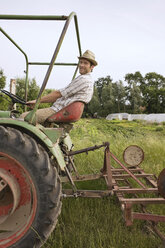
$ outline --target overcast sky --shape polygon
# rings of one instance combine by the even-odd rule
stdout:
[[[165,0],[81,0],[19,0],[7,0],[1,1],[0,10],[0,14],[37,15],[68,15],[73,11],[77,13],[82,51],[83,53],[87,48],[95,53],[98,66],[94,68],[93,75],[94,80],[109,75],[113,78],[113,81],[124,80],[125,73],[132,73],[139,71],[144,75],[149,72],[155,72],[165,76],[164,64],[165,52]],[[0,20],[0,26],[27,54],[30,61],[50,62],[52,56],[60,34],[65,22],[41,21],[22,21]],[[7,39],[1,32],[0,34],[0,65],[7,77],[7,84],[8,86],[11,78],[20,77],[24,77],[25,63],[24,57]],[[57,62],[77,62],[78,50],[74,26],[74,21],[72,20],[56,61]],[[55,66],[48,82],[47,88],[61,89],[70,83],[75,67],[60,67]],[[38,85],[42,84],[47,68],[47,66],[30,66],[29,71],[29,77],[36,79]]]

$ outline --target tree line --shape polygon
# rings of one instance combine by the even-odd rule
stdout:
[[[154,72],[147,73],[143,78],[142,74],[138,71],[134,73],[130,73],[126,74],[124,78],[124,82],[120,80],[116,82],[113,82],[113,79],[109,76],[97,79],[94,84],[94,94],[92,99],[90,103],[86,106],[85,111],[86,115],[96,116],[100,116],[104,117],[111,113],[116,113],[125,112],[133,114],[146,113],[165,113],[165,78],[161,75]]]
[[[98,79],[94,84],[94,92],[93,97],[90,103],[85,106],[84,116],[88,117],[89,116],[93,117],[97,116],[104,117],[111,113],[118,113],[125,112],[134,114],[143,113],[165,113],[165,77],[157,73],[153,72],[148,73],[143,77],[141,73],[138,71],[134,73],[130,73],[126,74],[124,78],[124,82],[121,80],[114,82],[110,76],[103,77]],[[40,87],[37,84],[35,79],[29,79],[28,82],[29,87],[28,96],[28,100],[36,99],[38,95]],[[25,92],[25,78],[16,78],[16,93],[19,97],[24,98]],[[6,84],[6,78],[2,69],[0,69],[0,89],[5,88]],[[5,99],[1,94],[0,98],[1,110],[7,110],[8,100],[5,96]],[[44,94],[50,93],[53,89],[45,89]],[[18,109],[21,113],[23,110],[23,106],[19,105]],[[47,107],[51,105],[47,104],[41,104],[40,108],[41,107]]]

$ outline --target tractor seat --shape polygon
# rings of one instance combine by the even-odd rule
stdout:
[[[54,114],[47,118],[46,122],[51,123],[70,123],[78,121],[81,117],[84,109],[84,103],[82,102],[77,101],[75,102],[74,102],[65,107],[58,112]]]

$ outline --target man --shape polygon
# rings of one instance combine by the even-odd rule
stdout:
[[[40,103],[53,103],[52,107],[49,108],[39,109],[36,111],[37,122],[43,124],[47,118],[55,113],[59,111],[73,102],[77,101],[81,101],[88,104],[92,97],[93,93],[93,81],[91,77],[91,73],[93,69],[97,64],[94,53],[88,50],[80,57],[78,57],[79,59],[79,70],[80,76],[79,76],[73,80],[72,81],[68,86],[62,89],[54,91],[47,95],[42,97]],[[33,107],[37,100],[33,100],[26,103],[30,106]],[[23,118],[27,115],[27,112],[21,115],[22,119]]]

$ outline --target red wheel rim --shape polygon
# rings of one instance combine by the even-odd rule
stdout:
[[[15,243],[22,238],[29,229],[34,219],[36,211],[37,205],[37,196],[35,187],[32,179],[27,169],[22,166],[17,160],[7,154],[0,152],[0,178],[1,182],[0,187],[0,216],[1,220],[0,229],[0,248],[6,248],[10,246]]]

